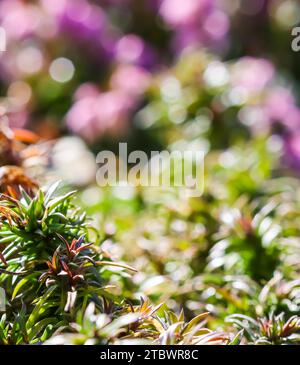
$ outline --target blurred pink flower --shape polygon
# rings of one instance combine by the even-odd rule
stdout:
[[[96,97],[99,95],[100,89],[94,84],[90,82],[88,82],[80,85],[77,89],[74,95],[74,100],[79,100],[90,97]]]
[[[69,111],[66,117],[66,122],[69,128],[75,133],[80,135],[89,141],[93,141],[103,134],[117,135],[121,134],[125,130],[130,113],[134,105],[129,95],[117,90],[105,92],[96,95],[86,95],[81,98],[77,99]]]
[[[141,57],[144,51],[145,46],[143,40],[139,37],[133,34],[128,34],[124,36],[117,42],[116,47],[116,58],[121,62],[132,63],[136,63]]]
[[[265,111],[268,118],[271,122],[277,122],[281,123],[291,131],[299,130],[300,126],[300,109],[296,105],[295,99],[291,91],[282,87],[277,87],[272,90],[267,98],[265,105]]]
[[[25,109],[21,109],[21,110],[10,112],[7,114],[9,119],[9,123],[10,127],[19,128],[23,128],[26,124],[28,121],[29,117],[28,113]]]
[[[160,14],[167,24],[174,28],[181,26],[185,26],[198,21],[199,17],[203,17],[205,13],[211,10],[214,4],[214,0],[211,1],[209,0],[163,0],[161,6],[159,10]]]
[[[112,88],[123,92],[128,95],[129,95],[133,98],[142,95],[148,86],[150,82],[150,75],[147,71],[140,67],[131,65],[120,65],[113,74],[110,83]]]
[[[273,77],[275,72],[274,67],[271,62],[265,59],[260,58],[248,57],[243,57],[234,64],[232,68],[231,79],[233,86],[241,88],[245,88],[246,91],[251,92],[258,92],[262,91],[267,84],[271,81]]]
[[[269,117],[274,120],[283,119],[286,115],[292,106],[294,106],[295,102],[294,96],[292,94],[289,90],[282,87],[278,87],[273,89],[267,99],[266,103],[266,107]]]
[[[227,33],[230,27],[230,23],[229,19],[226,14],[222,11],[218,10],[214,10],[211,14],[209,14],[204,22],[203,27],[207,35],[213,40],[219,40],[223,38]]]
[[[148,45],[145,42],[142,38],[134,34],[126,34],[118,40],[115,46],[115,59],[121,63],[129,63],[134,64],[148,68],[153,66],[155,64],[157,57],[153,49]]]
[[[18,0],[2,0],[0,3],[0,12],[1,26],[3,26],[6,32],[8,38],[17,39],[24,37],[36,32],[42,22],[43,18],[43,14],[40,7],[32,3],[26,3],[22,1]]]

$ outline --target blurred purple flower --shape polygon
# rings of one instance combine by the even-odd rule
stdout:
[[[225,12],[223,12],[218,3],[214,0],[187,0],[183,1],[179,0],[162,0],[161,5],[159,9],[159,13],[168,26],[174,31],[174,35],[173,44],[176,50],[180,52],[185,48],[189,46],[196,46],[203,45],[208,46],[225,38],[229,28],[229,19]]]
[[[61,32],[66,34],[77,42],[82,42],[85,47],[92,51],[97,56],[100,58],[112,56],[112,54],[117,37],[116,31],[114,29],[102,8],[98,5],[92,3],[86,0],[50,0],[52,1],[42,0],[43,5],[50,15],[55,18]]]
[[[299,172],[300,166],[300,134],[299,132],[295,134],[284,138],[284,156],[283,161],[285,165]]]
[[[134,34],[126,34],[117,41],[115,48],[115,59],[121,63],[130,63],[148,68],[154,65],[156,60],[156,56],[153,49],[152,49],[146,44],[142,38]]]

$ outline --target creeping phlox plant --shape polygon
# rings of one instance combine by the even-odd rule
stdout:
[[[0,286],[6,294],[6,305],[0,320],[0,343],[5,344],[134,344],[138,343],[157,344],[292,344],[300,341],[300,297],[298,236],[299,206],[297,198],[300,190],[298,180],[290,178],[278,178],[271,176],[277,171],[276,156],[268,155],[268,149],[261,139],[246,145],[232,148],[220,153],[211,153],[207,156],[206,177],[207,182],[203,196],[192,198],[182,197],[179,191],[149,190],[137,187],[125,204],[114,195],[114,189],[107,189],[101,200],[93,199],[93,203],[86,207],[83,198],[85,191],[78,195],[57,183],[43,187],[29,176],[22,159],[19,165],[5,165],[1,167],[0,218]],[[82,211],[82,207],[91,214],[93,221]],[[98,226],[99,212],[103,212]]]
[[[89,229],[87,225],[86,218],[71,202],[72,192],[62,195],[56,193],[58,184],[54,184],[46,191],[39,189],[31,196],[20,186],[20,199],[1,193],[0,200],[0,212],[1,218],[0,237],[1,253],[0,284],[5,290],[7,302],[6,310],[1,319],[0,342],[5,343],[33,343],[47,339],[51,333],[60,328],[67,327],[74,318],[79,309],[83,310],[90,302],[94,302],[99,310],[103,309],[105,297],[110,301],[114,297],[105,293],[109,275],[108,266],[112,265],[132,270],[129,266],[105,260],[100,248],[89,241]]]
[[[0,212],[1,220],[0,237],[1,251],[0,284],[5,290],[7,302],[6,309],[0,320],[0,340],[2,344],[40,343],[48,340],[48,343],[62,343],[83,344],[87,343],[104,344],[138,339],[152,343],[168,344],[207,343],[231,343],[231,337],[223,332],[209,330],[203,326],[208,313],[202,314],[189,321],[185,320],[183,311],[178,318],[172,311],[164,311],[161,316],[156,313],[162,305],[153,307],[148,300],[141,300],[141,305],[134,305],[124,302],[124,298],[118,298],[110,293],[109,278],[113,272],[109,270],[110,266],[132,271],[136,271],[128,265],[111,261],[98,245],[89,241],[90,231],[86,218],[72,202],[73,191],[62,195],[57,194],[58,182],[45,190],[39,189],[30,196],[23,187],[19,186],[20,194],[19,199],[3,193],[0,197]]]
[[[0,0],[0,22],[5,32],[6,51],[0,56],[0,282],[0,344],[219,344],[223,345],[256,344],[297,344],[300,339],[300,189],[299,177],[300,157],[300,84],[298,39],[300,4],[297,0],[240,1],[218,0],[136,0],[116,1],[72,0],[56,1],[34,0]],[[151,151],[191,151],[205,153],[203,195],[188,197],[179,189],[148,188],[141,183],[141,175],[134,187],[123,180],[124,186],[95,186],[97,154],[107,149],[116,152],[116,142],[128,143],[128,153],[142,149],[149,156]]]
[[[133,274],[131,284],[123,283],[123,291],[146,294],[155,304],[166,303],[158,311],[158,316],[167,304],[177,314],[183,309],[189,321],[205,312],[211,312],[206,318],[208,328],[214,332],[225,331],[228,337],[225,343],[290,344],[299,342],[300,283],[299,278],[299,180],[289,177],[280,177],[281,171],[276,154],[270,154],[264,140],[258,139],[249,143],[241,144],[220,152],[210,152],[206,157],[206,170],[204,195],[189,200],[176,190],[168,191],[162,189],[132,188],[131,195],[124,198],[114,189],[109,189],[103,194],[97,194],[97,187],[89,188],[80,195],[82,206],[100,222],[99,229],[106,232],[102,247],[139,270]],[[98,198],[92,201],[86,198],[92,191]],[[103,216],[99,217],[98,211],[104,211]]]

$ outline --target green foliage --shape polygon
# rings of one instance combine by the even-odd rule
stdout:
[[[262,344],[271,345],[300,343],[300,318],[297,316],[290,317],[286,322],[284,319],[284,314],[282,313],[277,316],[271,315],[270,318],[259,318],[256,320],[250,317],[242,315],[233,315],[228,318],[228,321],[233,323],[240,329],[242,329],[245,337],[249,342],[249,344],[256,344],[260,345]]]
[[[32,199],[22,190],[22,197],[19,201],[2,193],[0,209],[2,221],[0,231],[2,252],[1,256],[2,266],[0,270],[0,285],[5,290],[7,302],[7,309],[1,320],[1,332],[0,341],[4,343],[34,343],[45,340],[56,330],[62,326],[67,326],[74,317],[79,309],[85,308],[89,302],[94,302],[97,307],[103,308],[103,301],[106,296],[113,301],[115,296],[106,292],[108,279],[107,269],[110,265],[128,270],[133,270],[129,267],[103,258],[102,250],[96,245],[88,242],[89,230],[85,216],[71,201],[73,194],[57,195],[57,183],[45,191],[40,190]]]
[[[0,287],[4,288],[7,298],[6,312],[0,318],[0,342],[4,344],[44,343],[97,344],[220,344],[227,345],[248,344],[290,344],[299,342],[300,289],[299,276],[299,205],[300,183],[294,178],[277,178],[278,169],[263,140],[259,140],[221,152],[210,153],[206,160],[206,182],[204,194],[196,198],[188,198],[179,190],[132,188],[130,195],[122,197],[116,189],[89,187],[98,199],[84,200],[88,190],[79,193],[74,204],[74,192],[62,193],[57,183],[30,196],[20,187],[20,200],[3,193],[0,199]],[[81,208],[89,214],[90,218],[83,214]]]
[[[93,215],[98,223],[105,249],[138,269],[131,281],[122,282],[122,293],[144,293],[156,304],[164,302],[177,314],[183,309],[189,321],[206,312],[211,312],[207,319],[207,328],[211,331],[224,330],[228,336],[227,343],[234,344],[255,342],[264,336],[259,325],[251,329],[255,336],[250,338],[242,327],[238,327],[238,332],[224,319],[230,315],[245,315],[260,324],[259,318],[271,318],[275,327],[284,326],[281,312],[288,323],[291,317],[297,321],[300,313],[299,264],[299,198],[300,186],[298,180],[290,177],[276,177],[281,173],[276,162],[276,155],[269,153],[266,141],[257,140],[236,146],[224,151],[209,153],[206,158],[205,192],[201,197],[186,199],[180,191],[140,188],[133,190],[131,195],[122,199],[113,189],[108,189],[92,203],[86,203],[84,191],[81,196],[81,205]],[[275,340],[268,338],[265,342],[274,344],[294,342],[293,338],[299,331],[295,325],[292,336],[282,336]],[[174,343],[174,334],[180,332],[175,320],[170,343]],[[105,214],[99,217],[98,212],[105,208]],[[134,209],[139,203],[140,209]]]

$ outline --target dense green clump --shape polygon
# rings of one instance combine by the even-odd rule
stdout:
[[[113,295],[105,292],[109,276],[107,266],[111,265],[130,270],[134,270],[127,266],[105,259],[100,247],[89,241],[90,232],[85,215],[72,202],[73,191],[61,196],[57,194],[57,183],[45,191],[39,190],[32,198],[21,188],[22,195],[19,200],[5,194],[1,194],[0,212],[2,221],[0,230],[1,242],[1,252],[0,285],[5,291],[7,303],[5,313],[2,317],[0,335],[0,342],[5,343],[33,343],[47,339],[58,328],[68,327],[69,323],[75,318],[78,310],[84,310],[90,302],[94,303],[99,310],[103,311],[107,301],[111,301],[117,304]]]
[[[131,194],[123,197],[115,189],[90,187],[77,194],[55,184],[42,189],[26,175],[22,167],[6,166],[2,168],[0,204],[0,286],[6,294],[6,306],[0,318],[0,344],[119,344],[123,343],[172,344],[291,344],[300,342],[300,302],[299,257],[300,185],[298,180],[290,177],[280,179],[276,156],[270,155],[265,141],[260,139],[219,152],[209,153],[206,158],[204,195],[189,199],[181,189],[149,189],[142,187],[131,188]],[[85,198],[92,192],[92,201]]]

